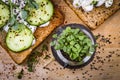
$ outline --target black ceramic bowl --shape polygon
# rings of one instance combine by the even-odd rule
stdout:
[[[68,68],[73,68],[73,69],[82,67],[86,65],[91,61],[92,61],[93,57],[95,53],[95,51],[91,53],[91,56],[87,56],[83,59],[83,63],[81,65],[80,62],[77,62],[69,60],[67,57],[62,54],[63,53],[65,53],[63,51],[59,50],[55,50],[54,46],[51,46],[52,51],[53,55],[55,58],[63,67]],[[80,24],[67,24],[69,25],[60,26],[60,27],[56,29],[55,34],[56,34],[60,35],[65,28],[66,30],[66,26],[67,28],[68,26],[72,28],[73,29],[78,28],[88,36],[92,42],[93,45],[97,44],[96,43],[96,41],[92,33],[89,29],[84,26]],[[53,37],[52,41],[56,40],[54,38]]]

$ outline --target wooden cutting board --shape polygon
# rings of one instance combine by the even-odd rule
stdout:
[[[0,80],[16,80],[17,78],[17,73],[22,69],[24,70],[24,74],[22,80],[120,80],[120,10],[112,16],[107,20],[100,26],[96,30],[92,31],[95,35],[99,35],[99,38],[97,39],[98,47],[94,58],[91,63],[84,67],[83,68],[71,70],[72,69],[65,69],[55,61],[52,61],[50,64],[46,65],[47,62],[48,64],[50,60],[53,59],[52,53],[49,45],[51,37],[50,35],[47,40],[45,40],[43,44],[48,44],[48,51],[44,52],[44,55],[49,54],[50,54],[51,58],[45,59],[44,59],[41,57],[39,57],[39,61],[35,66],[35,72],[29,72],[27,71],[27,67],[25,63],[21,65],[19,65],[15,64],[6,52],[1,46],[0,49]],[[53,1],[59,8],[65,17],[65,20],[63,25],[66,24],[73,23],[77,23],[84,24],[70,8],[65,4],[64,0],[53,0]],[[41,45],[36,49],[39,50],[41,49]],[[44,67],[46,68],[43,68]]]

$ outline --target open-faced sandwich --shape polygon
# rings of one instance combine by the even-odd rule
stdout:
[[[14,61],[18,64],[22,63],[31,53],[47,36],[58,26],[63,23],[63,17],[59,10],[55,8],[54,9],[53,3],[49,0],[1,0],[0,3],[0,30],[1,28],[0,35],[0,45],[4,48]]]
[[[65,0],[66,2],[70,7],[78,16],[86,25],[88,25],[89,28],[94,29],[95,29],[101,24],[108,18],[117,11],[120,7],[120,0]]]

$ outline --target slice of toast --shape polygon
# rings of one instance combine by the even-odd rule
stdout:
[[[65,1],[68,5],[78,16],[89,28],[94,29],[95,29],[101,24],[108,18],[113,14],[119,9],[120,9],[120,0],[114,0],[114,1],[113,5],[109,8],[105,8],[105,6],[104,5],[99,7],[94,8],[91,12],[87,12],[83,11],[84,10],[80,8],[78,9],[74,8],[73,4],[72,6],[73,0],[65,0]]]
[[[34,49],[41,43],[42,43],[43,40],[46,39],[47,36],[58,26],[63,23],[64,19],[63,20],[63,16],[58,9],[55,9],[54,14],[51,20],[50,19],[50,24],[47,26],[42,28],[40,27],[37,28],[34,34],[35,38],[36,36],[36,40],[35,44],[28,49],[18,53],[15,53],[11,51],[6,47],[5,40],[5,36],[6,36],[5,32],[0,32],[0,45],[4,48],[14,61],[15,62],[18,64],[20,64],[30,55],[33,50]]]

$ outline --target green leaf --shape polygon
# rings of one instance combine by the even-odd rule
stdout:
[[[13,26],[14,29],[17,30],[19,26],[20,25],[16,22]]]
[[[55,46],[56,42],[57,41],[53,41],[50,43],[51,46]]]
[[[70,45],[73,46],[75,43],[75,41],[70,41]]]
[[[39,5],[35,2],[37,1],[31,0],[26,0],[26,2],[28,5],[28,7],[36,9],[40,8],[39,7]]]
[[[84,53],[80,53],[79,56],[81,57],[86,54]]]
[[[13,25],[14,24],[16,20],[15,17],[11,16],[13,17],[10,17],[9,23],[11,24],[9,25]]]
[[[94,0],[93,0],[91,4],[92,5],[97,5],[98,1]]]
[[[94,52],[95,50],[94,46],[91,46],[89,50],[90,52]]]
[[[70,35],[71,40],[74,40],[75,39],[74,35]]]
[[[29,72],[33,72],[33,69],[31,65],[31,67],[29,66],[28,70]]]
[[[11,14],[9,22],[11,26],[13,25],[15,26],[12,26],[16,28],[17,27],[17,23],[15,22],[17,22],[16,17],[13,12],[13,8],[15,5],[10,1],[12,0],[8,0],[10,6],[10,10]],[[14,25],[14,24],[15,24],[16,25]]]
[[[68,40],[66,41],[71,41],[72,40],[69,35],[66,39]]]
[[[80,55],[85,54],[86,54],[86,50],[84,49],[82,49],[81,52],[82,54]]]
[[[80,49],[81,46],[79,44],[75,44],[76,49]]]
[[[57,38],[57,34],[55,34],[51,37],[56,38]]]
[[[11,3],[13,7],[17,7],[18,8],[20,6],[13,3]]]
[[[74,60],[77,58],[76,54],[72,53],[71,52],[70,57],[73,61]]]
[[[71,27],[68,26],[65,30],[65,32],[70,32],[71,31]]]
[[[56,44],[55,47],[56,50],[60,50],[61,48],[60,44]]]
[[[77,51],[78,50],[74,47],[73,46],[72,50],[75,54]]]
[[[79,62],[80,60],[79,64],[83,64],[84,62],[83,63],[82,58],[79,58]]]
[[[67,52],[67,47],[65,45],[63,48],[64,53],[65,52]]]
[[[28,12],[24,10],[21,10],[22,17],[23,19],[27,19],[28,15]]]
[[[78,36],[79,40],[81,40],[81,42],[84,38],[84,36]]]
[[[75,35],[79,33],[77,32],[81,31],[79,29],[75,29],[74,35],[75,33]]]
[[[87,53],[87,56],[91,56],[93,54]]]
[[[33,5],[35,9],[39,9],[39,5],[34,1],[32,1],[32,5]]]
[[[71,49],[68,45],[67,48],[66,52],[69,54],[71,51]]]

